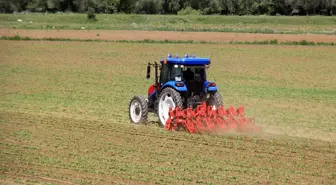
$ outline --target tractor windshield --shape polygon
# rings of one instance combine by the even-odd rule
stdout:
[[[191,80],[204,81],[206,80],[205,73],[205,68],[201,66],[192,66],[182,67],[175,65],[176,66],[172,66],[171,73],[171,80],[180,81],[187,81]]]
[[[205,69],[203,66],[190,66],[192,67],[187,67],[183,72],[184,80],[188,81],[193,80],[200,81],[204,81],[206,80]]]
[[[160,83],[164,83],[170,80],[177,81],[193,81],[195,80],[201,82],[206,81],[205,68],[204,66],[185,66],[170,64],[166,64],[168,65],[163,65],[161,69],[160,82]]]
[[[171,75],[172,79],[170,80],[181,81],[183,80],[183,73],[182,69],[183,70],[180,66],[176,65],[174,66],[172,66]]]

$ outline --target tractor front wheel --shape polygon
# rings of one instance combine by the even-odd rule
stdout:
[[[145,97],[141,96],[134,96],[130,102],[129,107],[129,117],[131,122],[137,124],[143,123],[147,122],[148,112],[148,106]]]
[[[157,108],[159,120],[159,125],[162,127],[164,127],[169,117],[169,108],[175,109],[177,107],[183,108],[183,102],[180,93],[173,89],[168,87],[161,91],[157,104]]]

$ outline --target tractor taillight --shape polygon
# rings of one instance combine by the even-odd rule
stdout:
[[[212,82],[207,85],[210,87],[215,87],[216,85],[216,83]]]
[[[174,84],[178,87],[184,87],[184,83],[182,82],[177,82]]]

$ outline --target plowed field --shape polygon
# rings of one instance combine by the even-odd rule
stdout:
[[[2,41],[0,43],[0,98],[0,183],[7,184],[144,184],[334,184],[336,176],[336,116],[336,70],[336,47],[320,46],[276,46],[201,44],[139,44],[121,43],[34,41]],[[146,94],[148,86],[154,81],[145,79],[146,64],[166,56],[168,52],[181,54],[194,52],[199,56],[205,57],[212,56],[212,65],[208,72],[208,78],[217,83],[226,105],[245,105],[247,116],[255,118],[262,131],[254,134],[223,133],[219,134],[191,135],[181,132],[169,132],[157,126],[156,119],[151,115],[149,125],[134,126],[128,122],[128,102],[136,94]]]

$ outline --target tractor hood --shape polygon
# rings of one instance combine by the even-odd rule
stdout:
[[[166,63],[182,65],[188,66],[197,65],[209,65],[211,62],[212,61],[208,58],[191,58],[185,57],[187,58],[167,58],[163,60],[159,61],[162,63]]]

